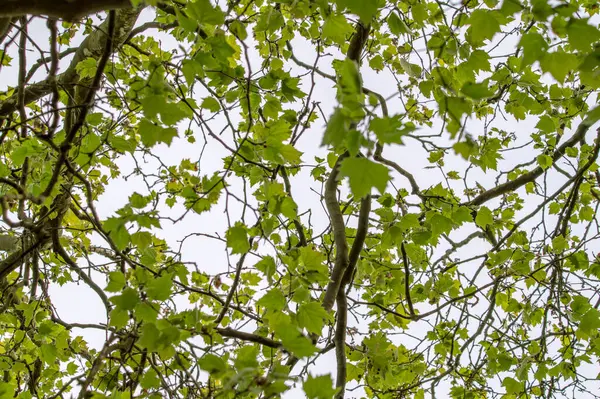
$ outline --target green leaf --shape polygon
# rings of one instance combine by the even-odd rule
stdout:
[[[468,97],[477,100],[488,98],[492,97],[495,93],[489,89],[488,84],[485,80],[484,82],[478,83],[468,82],[463,85],[461,92]]]
[[[444,216],[439,214],[435,214],[430,220],[432,233],[437,235],[442,234],[446,234],[450,232],[453,228],[453,224],[452,220]]]
[[[558,235],[552,239],[552,248],[553,252],[557,254],[561,254],[565,252],[568,248],[568,242],[562,235]]]
[[[121,272],[119,271],[109,272],[109,281],[107,287],[104,289],[108,292],[118,292],[122,290],[126,283],[125,275]]]
[[[504,0],[501,7],[500,12],[505,16],[511,16],[519,12],[524,8],[521,4],[520,0]]]
[[[329,374],[313,377],[310,373],[303,384],[303,389],[308,399],[331,399],[336,393],[338,389],[334,388],[333,381]]]
[[[472,12],[469,19],[471,35],[476,42],[488,40],[491,40],[496,33],[500,32],[500,25],[492,11],[484,9],[477,9]]]
[[[489,54],[484,51],[480,50],[475,50],[470,55],[468,63],[472,67],[474,71],[491,71],[491,67]]]
[[[411,236],[412,239],[415,244],[420,245],[424,245],[428,244],[432,236],[432,231],[428,230],[422,230],[420,231],[415,231]]]
[[[537,163],[541,168],[545,170],[552,166],[553,161],[551,156],[545,154],[541,154],[536,158],[537,162]]]
[[[596,107],[589,111],[588,112],[584,121],[586,123],[590,126],[600,120],[600,106],[596,106]]]
[[[138,343],[142,348],[146,348],[150,351],[155,351],[159,349],[160,343],[159,341],[161,333],[154,323],[147,323],[142,324],[140,338]]]
[[[400,18],[396,12],[393,12],[388,16],[387,21],[388,25],[392,34],[397,35],[406,34],[410,34],[410,28],[406,24],[404,20]]]
[[[219,111],[221,107],[217,99],[216,99],[212,97],[205,97],[202,102],[201,104],[201,108],[207,109],[212,112],[217,112]]]
[[[588,310],[582,318],[579,324],[579,330],[587,335],[591,335],[594,332],[600,330],[600,311],[594,308]]]
[[[126,227],[125,222],[121,219],[112,217],[108,219],[103,223],[104,229],[108,232],[110,237],[119,250],[125,249],[128,245],[130,241],[130,235]]]
[[[210,353],[207,353],[202,357],[198,360],[198,364],[199,368],[208,372],[212,375],[219,375],[223,373],[227,370],[227,364],[223,358]]]
[[[363,157],[355,157],[353,158],[347,158],[342,161],[340,168],[340,174],[349,178],[350,189],[355,197],[362,198],[371,193],[371,190],[374,186],[380,193],[384,194],[388,181],[390,180],[388,167]]]
[[[349,125],[347,119],[342,112],[341,108],[336,108],[333,114],[329,119],[322,141],[322,145],[331,145],[335,147],[339,146],[343,143],[347,133]]]
[[[116,328],[120,329],[125,327],[129,320],[129,312],[118,307],[111,310],[109,317],[110,322],[109,325]]]
[[[225,15],[221,9],[212,5],[210,0],[197,0],[189,3],[187,8],[190,14],[197,22],[201,24],[222,25],[225,21]]]
[[[137,304],[139,303],[140,299],[138,292],[132,288],[125,288],[121,295],[115,296],[110,298],[110,301],[116,305],[120,309],[129,311],[134,309]]]
[[[476,143],[472,140],[466,140],[468,141],[458,142],[453,145],[453,149],[455,153],[461,155],[462,159],[469,160],[470,157],[477,154],[478,147]]]
[[[176,124],[185,118],[189,116],[189,108],[183,103],[166,102],[160,110],[161,120],[165,125],[171,126]]]
[[[383,118],[376,117],[372,119],[369,125],[370,130],[374,132],[380,142],[384,144],[402,144],[402,137],[416,130],[416,127],[411,122],[404,124],[401,119],[403,115],[397,115],[390,117],[381,117]]]
[[[160,387],[160,380],[155,370],[151,368],[149,368],[149,369],[145,371],[140,381],[140,385],[142,388],[147,390]]]
[[[132,207],[134,208],[141,209],[145,207],[150,202],[150,198],[145,197],[140,194],[136,192],[134,192],[129,198],[129,202]]]
[[[485,229],[487,226],[492,225],[494,221],[492,211],[488,208],[484,206],[481,206],[477,212],[477,214],[475,220],[476,225],[480,227]]]
[[[324,321],[330,319],[329,315],[321,305],[320,303],[314,302],[300,304],[298,311],[298,322],[300,327],[305,329],[311,333],[320,335],[324,325]]]
[[[191,33],[197,32],[196,31],[198,26],[196,22],[192,19],[185,16],[179,11],[179,7],[173,7],[179,25],[187,31]]]
[[[230,25],[229,27],[232,33],[236,35],[240,40],[246,40],[248,36],[248,35],[245,24],[241,22],[238,20],[234,20]]]
[[[416,3],[411,6],[411,10],[413,18],[418,24],[423,24],[428,17],[428,11],[425,3]]]
[[[567,32],[569,43],[575,50],[586,52],[590,51],[594,43],[600,40],[600,30],[596,27],[588,24],[588,19],[572,18],[567,26]]]
[[[545,133],[551,133],[555,132],[557,127],[555,121],[551,116],[547,115],[542,115],[539,120],[535,127],[541,131]]]
[[[340,46],[344,44],[349,36],[353,31],[353,26],[349,23],[344,15],[332,13],[326,19],[323,25],[322,30],[323,38],[328,39]]]
[[[459,208],[452,212],[452,220],[456,223],[460,225],[464,223],[468,223],[473,221],[473,218],[472,213],[470,209],[464,206],[460,206]]]
[[[165,143],[170,145],[174,137],[177,137],[178,134],[176,129],[172,127],[168,128],[163,128],[159,126],[147,119],[144,119],[140,122],[138,130],[140,134],[142,143],[147,147],[152,147],[159,143]]]
[[[471,108],[470,104],[464,98],[458,97],[445,97],[440,104],[440,111],[449,113],[448,114],[455,122],[460,123],[463,115],[470,112]]]
[[[47,364],[49,365],[53,365],[56,360],[57,356],[57,349],[55,345],[49,344],[42,344],[40,348],[41,356],[42,360]]]
[[[137,320],[145,322],[153,322],[157,320],[158,314],[158,306],[153,307],[150,303],[146,302],[141,302],[135,307],[134,312]]]
[[[281,290],[277,288],[270,289],[265,295],[256,302],[257,305],[269,310],[275,312],[283,310],[286,306],[286,299]]]
[[[146,286],[146,293],[148,294],[148,298],[152,300],[164,301],[170,298],[172,290],[173,282],[173,275],[164,273],[162,276],[149,280]]]
[[[301,334],[291,325],[286,326],[279,326],[274,330],[280,335],[281,339],[282,345],[294,355],[300,358],[311,356],[318,350],[312,343],[311,340]]]
[[[344,59],[344,61],[340,62],[337,69],[338,75],[338,83],[341,88],[343,93],[348,94],[359,94],[362,89],[361,78],[359,68],[356,62],[352,60],[348,59]]]
[[[546,54],[549,46],[545,39],[539,33],[535,32],[528,32],[522,36],[518,46],[523,49],[522,64],[523,66],[530,65],[536,61],[541,60],[544,54]]]
[[[349,11],[359,16],[362,22],[366,23],[370,23],[373,18],[377,12],[378,8],[378,1],[376,0],[369,1],[359,0],[341,0],[341,3],[347,7]]]
[[[517,395],[523,392],[524,388],[524,384],[510,377],[505,377],[503,380],[502,384],[506,389],[506,393],[508,394]]]
[[[256,269],[264,273],[267,277],[271,277],[275,274],[277,266],[273,257],[269,255],[267,255],[255,265]]]
[[[263,32],[274,33],[285,25],[285,21],[281,12],[273,8],[268,8],[268,11],[260,13],[260,16],[257,23],[256,28],[256,32]]]
[[[551,74],[558,82],[563,83],[568,73],[577,69],[579,62],[576,55],[559,50],[555,52],[545,54],[540,63],[543,70]]]
[[[227,246],[232,249],[232,254],[242,254],[248,252],[250,249],[250,244],[247,233],[246,226],[240,222],[236,222],[236,224],[227,230],[226,234],[226,238]]]
[[[97,68],[97,61],[95,58],[89,57],[81,61],[76,65],[75,69],[77,73],[82,79],[87,78],[92,78],[95,76]]]

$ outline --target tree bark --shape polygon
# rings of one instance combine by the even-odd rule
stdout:
[[[131,0],[5,0],[0,3],[0,17],[9,17],[25,15],[44,15],[59,19],[72,20],[76,20],[87,15],[99,12],[125,8],[131,8]]]

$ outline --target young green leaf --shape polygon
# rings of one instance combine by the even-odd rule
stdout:
[[[330,319],[330,317],[326,310],[322,307],[320,303],[314,302],[300,304],[298,311],[298,322],[301,328],[305,328],[308,332],[320,335],[325,321]]]
[[[340,175],[348,177],[351,191],[356,198],[362,198],[371,193],[371,188],[376,188],[380,193],[384,193],[388,182],[390,180],[388,167],[363,157],[356,157],[352,158],[347,158],[342,161],[340,168]]]
[[[232,254],[242,254],[248,252],[250,248],[250,244],[246,228],[241,222],[236,222],[236,224],[227,230],[226,236],[227,246],[232,249]]]
[[[308,376],[303,384],[303,389],[305,394],[308,399],[332,399],[335,394],[336,394],[337,390],[333,385],[333,380],[329,374],[314,377],[311,375]]]

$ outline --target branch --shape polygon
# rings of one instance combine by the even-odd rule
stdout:
[[[336,250],[336,258],[329,283],[326,290],[323,301],[323,306],[326,311],[330,311],[341,287],[343,277],[350,262],[348,254],[348,246],[345,233],[345,226],[342,214],[336,194],[337,190],[337,179],[341,162],[348,156],[347,151],[339,157],[326,183],[324,196],[326,206],[330,216],[331,225],[334,236],[334,242]],[[368,37],[370,30],[370,26],[363,26],[360,22],[356,24],[355,31],[349,46],[346,58],[360,64],[360,56]]]
[[[243,332],[229,328],[215,328],[216,332],[220,335],[224,337],[234,338],[239,339],[245,341],[257,343],[268,347],[276,349],[282,347],[281,343],[265,337],[250,333]]]
[[[54,251],[79,277],[86,284],[93,290],[94,290],[99,297],[103,303],[106,310],[107,314],[110,313],[111,307],[109,300],[102,288],[99,287],[75,262],[68,254],[65,249],[61,245],[59,240],[58,229],[52,231],[52,235],[53,247]]]
[[[24,258],[37,248],[43,247],[48,240],[46,239],[35,239],[33,240],[23,240],[27,242],[27,243],[24,247],[17,242],[15,246],[13,251],[4,259],[0,263],[0,280],[4,279],[10,273],[14,270],[20,265]],[[21,239],[17,239],[18,241],[22,241]]]
[[[73,21],[85,16],[99,12],[125,8],[131,8],[131,0],[25,0],[5,0],[0,3],[0,17],[8,17],[19,16],[28,14],[33,15],[44,15],[60,19]]]
[[[346,153],[340,156],[337,161],[325,184],[325,190],[324,197],[329,216],[334,237],[334,241],[336,252],[336,257],[330,280],[326,289],[323,301],[323,306],[326,311],[331,310],[342,282],[342,278],[349,263],[348,248],[345,231],[345,225],[337,197],[337,180],[340,163],[349,155]]]
[[[77,83],[79,77],[76,71],[76,65],[83,60],[89,57],[99,60],[104,52],[108,38],[106,32],[108,32],[109,19],[107,18],[95,31],[86,37],[77,50],[70,64],[65,71],[54,79],[48,78],[40,82],[29,85],[24,89],[24,103],[26,105],[38,100],[52,92],[53,82],[60,86],[71,86]],[[119,48],[129,35],[142,9],[138,7],[135,9],[122,9],[116,13],[114,34],[112,47],[113,51]],[[0,117],[6,117],[18,109],[17,95],[15,94],[0,103]]]
[[[3,43],[6,37],[10,31],[12,27],[14,22],[16,22],[18,18],[16,17],[7,17],[5,18],[0,18],[0,44]]]
[[[544,169],[539,166],[529,172],[520,176],[514,180],[501,184],[489,190],[484,192],[465,204],[467,206],[478,206],[492,199],[507,193],[514,191],[530,182],[532,182],[544,173]],[[552,157],[554,163],[563,156],[567,148],[573,147],[585,139],[585,135],[593,123],[586,118],[579,125],[574,135],[557,149],[555,151]]]
[[[336,386],[339,390],[334,398],[339,399],[343,399],[347,380],[347,369],[345,347],[347,321],[348,313],[347,298],[345,293],[342,288],[337,294],[336,301],[337,305],[336,320],[336,327],[334,335],[335,352],[337,365],[336,378]]]
[[[371,196],[369,194],[361,200],[361,205],[358,218],[358,223],[356,235],[350,251],[349,259],[349,263],[343,278],[340,290],[341,292],[345,286],[350,284],[353,276],[355,272],[360,253],[362,251],[368,231],[368,225],[371,208]],[[347,290],[351,289],[349,285]]]
[[[402,242],[401,247],[401,252],[403,261],[404,269],[405,277],[404,275],[405,281],[405,294],[408,305],[409,311],[411,316],[415,316],[415,313],[410,294],[410,271],[408,259],[405,248],[404,242]]]

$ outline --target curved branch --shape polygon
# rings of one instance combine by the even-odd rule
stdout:
[[[514,180],[504,183],[484,192],[465,204],[467,206],[478,206],[492,199],[502,195],[516,190],[528,183],[532,182],[544,173],[544,169],[538,166],[532,170],[520,176]],[[557,149],[555,151],[552,156],[553,162],[555,162],[563,156],[567,148],[573,147],[584,140],[586,133],[593,124],[594,123],[585,118],[578,127],[574,135]]]
[[[107,314],[111,311],[111,306],[109,301],[103,289],[98,286],[75,262],[68,254],[65,250],[60,243],[58,234],[58,230],[54,230],[52,233],[53,248],[55,253],[79,276],[79,278],[93,290],[94,290],[101,300],[103,304],[106,309]]]
[[[328,285],[326,289],[322,305],[326,311],[331,310],[342,282],[342,278],[349,263],[348,247],[345,230],[345,225],[337,197],[337,186],[339,167],[341,163],[349,154],[345,153],[340,156],[337,161],[325,184],[325,204],[328,211],[335,242],[336,256],[334,265]]]

